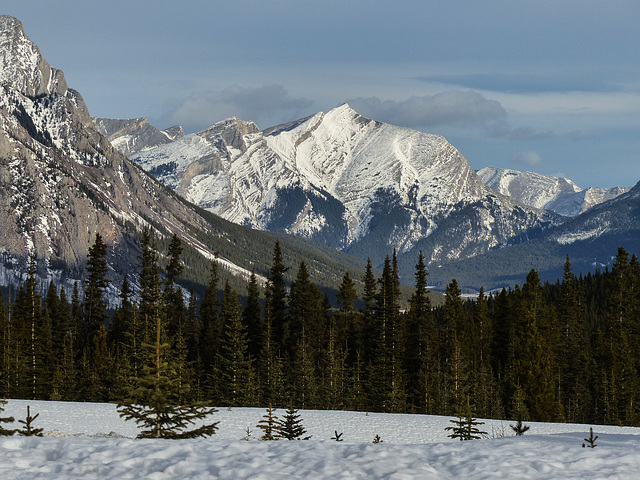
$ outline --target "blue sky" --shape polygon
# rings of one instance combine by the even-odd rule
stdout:
[[[445,136],[477,170],[487,165],[566,176],[582,187],[634,186],[640,179],[640,3],[636,0],[436,1],[420,0],[333,0],[207,1],[175,2],[136,0],[102,2],[5,0],[1,13],[16,16],[52,66],[64,70],[68,84],[82,94],[93,116],[128,118],[146,116],[159,129],[181,123],[187,132],[198,131],[230,116],[255,121],[261,129],[332,108],[346,102],[366,117]]]

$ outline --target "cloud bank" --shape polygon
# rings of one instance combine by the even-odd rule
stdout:
[[[179,124],[188,132],[200,131],[218,122],[230,117],[235,117],[256,123],[262,129],[281,123],[290,121],[309,114],[308,109],[312,103],[309,99],[291,97],[282,85],[270,85],[255,87],[243,87],[235,85],[227,87],[219,91],[197,92],[184,99],[178,100],[160,120],[164,125]]]

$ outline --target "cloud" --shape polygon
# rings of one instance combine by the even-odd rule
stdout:
[[[172,124],[182,125],[186,131],[190,132],[203,130],[215,123],[230,117],[237,117],[241,119],[254,122],[262,128],[297,119],[310,113],[308,110],[312,103],[310,100],[302,98],[292,98],[282,85],[268,85],[256,87],[229,86],[219,91],[197,92],[192,94],[187,98],[176,101],[162,117],[162,123],[167,125]]]
[[[520,165],[524,165],[528,167],[536,167],[542,164],[542,159],[538,153],[534,151],[523,151],[515,154],[511,156],[511,161],[515,163]]]
[[[546,140],[555,136],[554,132],[548,131],[540,132],[530,127],[513,127],[508,120],[506,110],[498,100],[488,99],[479,93],[471,91],[449,91],[430,96],[413,96],[404,101],[382,100],[376,97],[351,99],[347,102],[357,111],[370,118],[392,124],[420,130],[449,127],[479,128],[487,135],[494,138],[503,138],[516,141],[531,141]]]
[[[551,139],[555,137],[554,132],[550,131],[539,132],[530,127],[513,127],[506,121],[497,121],[490,124],[486,125],[486,133],[490,136],[496,138],[504,138],[517,141],[535,141]]]
[[[498,101],[487,99],[476,92],[448,91],[431,96],[413,96],[404,101],[382,100],[376,97],[350,99],[348,103],[361,114],[384,122],[416,129],[428,127],[453,126],[488,126],[492,123],[506,118],[507,113]]]

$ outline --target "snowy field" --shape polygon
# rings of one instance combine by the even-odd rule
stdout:
[[[588,436],[590,425],[529,423],[531,429],[523,437],[514,437],[507,421],[488,421],[481,427],[490,434],[487,439],[462,442],[448,438],[444,427],[451,425],[448,417],[333,411],[300,411],[304,426],[312,437],[309,441],[281,441],[269,442],[247,441],[247,426],[250,432],[249,440],[259,438],[261,431],[256,427],[266,410],[249,408],[222,409],[214,415],[220,422],[217,434],[207,439],[181,440],[135,440],[136,426],[120,419],[113,404],[98,404],[10,400],[2,415],[25,419],[27,405],[31,405],[31,414],[40,413],[33,426],[44,429],[46,437],[0,437],[0,480],[67,479],[233,479],[392,479],[640,479],[640,428],[594,426],[594,434],[599,436],[596,449],[582,448],[583,439]],[[331,439],[336,431],[343,434],[341,443]],[[376,434],[380,436],[382,443],[371,443]]]

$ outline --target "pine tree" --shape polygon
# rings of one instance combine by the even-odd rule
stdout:
[[[100,234],[96,232],[95,243],[88,249],[87,264],[88,279],[85,290],[85,297],[84,302],[85,316],[80,333],[80,346],[82,349],[91,347],[93,338],[98,332],[101,326],[105,326],[106,314],[106,303],[104,299],[104,293],[109,283],[106,276],[108,270],[107,259],[107,246],[104,242]]]
[[[276,408],[275,410],[270,403],[266,413],[258,423],[256,427],[263,431],[263,434],[260,440],[267,441],[276,440],[279,438],[278,433],[278,424],[279,420],[275,414]]]
[[[427,288],[427,272],[422,251],[420,251],[415,273],[415,290],[411,298],[409,312],[407,316],[407,327],[406,344],[404,360],[404,367],[407,373],[408,382],[407,386],[408,402],[412,410],[423,413],[431,412],[434,394],[431,386],[435,381],[436,365],[437,359],[436,354],[435,325]]]
[[[27,414],[25,420],[17,420],[25,426],[16,432],[21,436],[43,436],[43,428],[33,428],[33,422],[39,415],[39,413],[34,416],[31,416],[30,411],[30,406],[27,406]]]
[[[287,296],[287,289],[284,275],[289,268],[285,267],[279,241],[276,241],[274,248],[272,265],[269,271],[267,281],[265,292],[266,301],[265,314],[270,320],[273,334],[273,339],[279,343],[282,355],[286,350],[286,346],[291,344],[291,341],[286,330]]]
[[[142,377],[137,380],[137,388],[132,389],[130,398],[125,402],[118,404],[118,413],[127,420],[132,420],[142,428],[137,438],[166,438],[173,439],[203,437],[214,435],[218,422],[208,423],[192,429],[188,430],[191,425],[210,416],[216,409],[204,403],[180,403],[180,399],[184,397],[184,391],[190,387],[182,382],[177,372],[181,366],[170,356],[169,347],[159,314],[155,314],[155,343],[145,345],[147,352],[147,363],[144,367]],[[158,299],[160,294],[157,289]]]
[[[245,326],[242,321],[240,304],[236,293],[226,281],[222,302],[221,317],[223,324],[223,340],[220,353],[219,363],[220,400],[222,404],[232,406],[241,405],[245,403],[251,365],[251,361],[248,355],[248,350]]]
[[[298,413],[298,410],[290,407],[286,412],[282,420],[277,421],[276,430],[276,436],[289,440],[307,440],[311,438],[311,436],[303,436],[307,433],[302,423],[301,417]]]
[[[262,347],[262,334],[264,328],[262,314],[262,308],[259,297],[259,288],[254,268],[251,273],[249,281],[247,285],[247,301],[245,309],[243,311],[243,321],[247,329],[248,353],[253,359],[258,358]]]
[[[15,429],[8,429],[4,428],[3,424],[12,423],[15,421],[14,417],[0,417],[0,436],[9,436],[13,435],[16,431]],[[0,399],[0,415],[4,410],[4,408],[7,403],[7,401],[3,399]]]
[[[181,289],[177,283],[179,277],[183,271],[184,267],[181,261],[181,256],[183,249],[180,239],[174,234],[169,244],[168,251],[169,263],[165,270],[165,288],[163,294],[168,322],[168,332],[171,337],[177,336],[178,332],[182,331],[185,320],[185,308],[183,294]]]
[[[485,435],[488,433],[478,429],[477,426],[485,424],[484,422],[480,422],[473,418],[471,405],[469,399],[467,399],[467,404],[466,409],[459,414],[457,419],[450,420],[455,426],[446,427],[445,430],[453,432],[447,437],[460,439],[461,441],[466,440],[480,439],[481,435]]]

